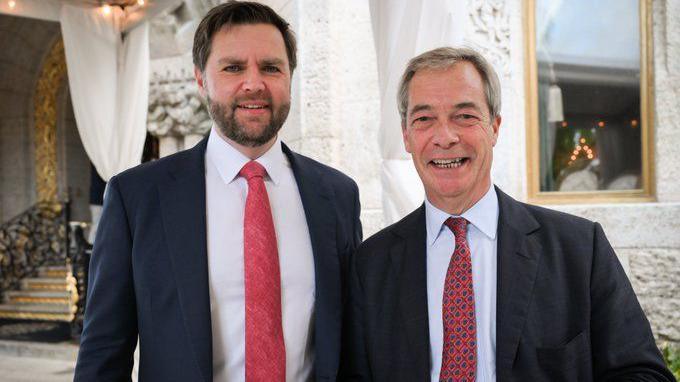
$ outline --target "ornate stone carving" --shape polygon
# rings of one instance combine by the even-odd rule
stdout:
[[[208,132],[211,126],[211,120],[193,81],[188,79],[173,79],[169,80],[161,80],[151,83],[147,129],[153,135],[158,137],[171,136],[185,136],[191,134],[198,134],[203,135]]]
[[[66,74],[66,65],[63,41],[60,36],[54,43],[42,66],[34,94],[35,120],[35,166],[37,195],[39,201],[55,201],[57,197],[57,167],[56,144],[57,94]]]
[[[472,31],[469,43],[473,44],[475,48],[480,50],[492,63],[499,71],[501,75],[510,76],[510,21],[509,8],[506,0],[469,0],[469,14],[472,27]]]
[[[179,52],[175,35],[179,27],[176,14],[168,12],[157,16],[150,20],[149,40],[153,42],[150,45],[150,56],[152,59],[160,57],[165,57],[179,54]]]

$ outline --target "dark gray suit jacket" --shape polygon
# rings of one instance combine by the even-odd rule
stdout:
[[[206,235],[205,166],[206,138],[194,148],[126,171],[110,180],[90,266],[90,279],[84,326],[74,381],[130,381],[134,349],[139,334],[140,350],[139,381],[212,381],[212,343]],[[340,335],[342,315],[343,275],[350,255],[361,240],[358,188],[352,180],[334,169],[292,152],[284,144],[283,149],[291,164],[303,204],[313,250],[316,290],[314,329],[315,380],[331,381],[336,379],[340,355]]]
[[[600,225],[574,216],[517,202],[496,188],[499,201],[497,299],[496,369],[498,381],[558,381],[627,380],[672,381],[673,377],[665,367],[654,341],[650,327],[623,270]],[[343,341],[341,380],[386,381],[430,381],[430,358],[426,280],[426,239],[425,208],[421,207],[403,219],[366,240],[359,248],[352,261],[350,298]]]

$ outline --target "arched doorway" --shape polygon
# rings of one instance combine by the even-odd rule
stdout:
[[[37,202],[52,200],[71,200],[71,220],[89,221],[89,194],[90,165],[78,134],[69,95],[63,44],[58,23],[27,18],[0,15],[0,37],[3,48],[0,52],[0,151],[0,224],[19,214]]]

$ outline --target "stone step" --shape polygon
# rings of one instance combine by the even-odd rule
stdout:
[[[56,266],[46,266],[38,268],[38,273],[40,277],[45,277],[56,278],[60,277],[64,278],[68,276],[69,268],[65,265],[60,265]]]
[[[37,269],[42,270],[64,270],[62,271],[68,270],[68,267],[65,265],[50,265],[48,266],[42,266]]]
[[[73,361],[75,363],[78,351],[78,345],[70,343],[42,343],[21,341],[5,340],[0,340],[0,356],[26,357]]]
[[[73,321],[75,316],[74,314],[60,313],[23,312],[7,311],[0,311],[0,318],[6,319],[25,320],[33,320],[52,321],[56,321],[69,322]]]
[[[69,275],[67,270],[44,270],[46,271],[41,270],[40,272],[39,270],[39,277],[58,278],[65,278]]]
[[[67,304],[0,304],[0,311],[10,311],[25,312],[48,313],[69,313],[72,311],[71,307]]]
[[[36,304],[40,303],[45,304],[68,304],[72,302],[72,295],[67,291],[38,291],[26,290],[24,291],[9,291],[5,293],[5,303],[24,304]]]
[[[68,304],[0,304],[0,318],[26,319],[39,320],[47,320],[70,321],[73,319],[76,307]]]
[[[58,278],[44,277],[40,277],[36,278],[26,278],[22,280],[22,290],[39,290],[62,291],[67,291],[70,285],[66,278],[56,277]]]

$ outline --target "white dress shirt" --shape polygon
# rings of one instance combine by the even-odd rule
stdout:
[[[495,359],[496,341],[496,297],[497,275],[497,231],[499,208],[495,190],[492,185],[485,195],[473,206],[465,212],[461,216],[469,221],[467,232],[467,241],[471,253],[473,288],[474,292],[477,341],[477,381],[496,381]],[[429,327],[431,358],[431,381],[438,382],[442,360],[443,336],[442,302],[446,275],[450,260],[455,248],[455,238],[453,232],[443,224],[451,215],[438,209],[426,200],[427,258],[427,284]]]
[[[205,156],[206,174],[206,201],[209,284],[212,328],[213,380],[222,382],[245,381],[245,321],[244,248],[243,227],[245,203],[248,190],[247,180],[237,175],[249,159],[221,138],[213,127],[209,137]],[[265,183],[270,203],[277,241],[281,277],[282,319],[286,356],[286,381],[307,381],[311,376],[314,358],[313,345],[313,315],[315,303],[315,278],[313,254],[305,213],[291,166],[282,149],[280,137],[274,145],[257,160],[267,171]]]

